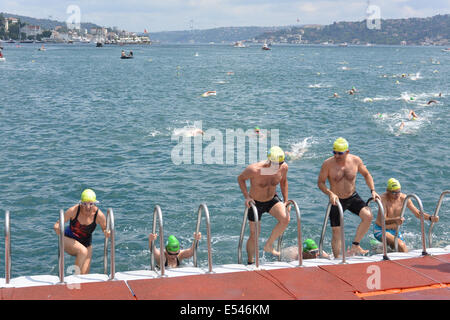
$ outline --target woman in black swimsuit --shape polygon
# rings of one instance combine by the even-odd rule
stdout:
[[[76,257],[75,264],[79,269],[79,274],[85,274],[89,273],[92,254],[92,234],[99,223],[106,237],[109,237],[109,233],[106,229],[106,220],[105,216],[102,212],[96,205],[97,204],[95,192],[90,189],[85,189],[82,194],[80,203],[68,209],[64,215],[64,221],[65,223],[70,220],[70,224],[65,229],[64,246],[65,252]],[[59,235],[60,229],[59,220],[54,224],[54,229],[57,235]]]

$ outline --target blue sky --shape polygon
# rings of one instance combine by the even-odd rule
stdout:
[[[299,24],[329,24],[335,21],[359,21],[366,18],[367,0],[121,0],[72,1],[60,0],[20,0],[16,1],[2,0],[0,4],[0,11],[39,18],[49,18],[66,21],[70,15],[67,11],[68,5],[77,5],[80,9],[81,22],[91,22],[105,26],[114,26],[131,31],[142,31],[146,29],[150,32],[196,29],[236,26],[279,26]],[[370,4],[380,7],[380,14],[383,19],[395,18],[426,17],[438,14],[450,14],[450,0],[371,0]]]

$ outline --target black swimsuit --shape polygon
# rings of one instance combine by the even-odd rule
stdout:
[[[98,212],[98,208],[95,214],[94,219],[92,223],[88,225],[82,225],[77,219],[80,212],[80,206],[78,206],[77,214],[74,220],[70,219],[70,224],[65,229],[65,236],[69,237],[76,240],[86,247],[90,246],[92,242],[92,234],[96,227],[96,220]]]
[[[255,199],[255,206],[258,212],[258,217],[260,222],[262,214],[266,212],[269,212],[270,210],[276,203],[281,202],[281,200],[276,193],[275,196],[271,200],[264,202],[256,201]],[[251,206],[248,211],[248,219],[253,222],[255,221],[254,216],[253,208]]]

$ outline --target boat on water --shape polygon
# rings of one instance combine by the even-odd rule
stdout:
[[[262,50],[271,50],[271,48],[266,44],[268,43],[264,43],[262,47]]]
[[[101,42],[97,42],[96,45],[96,47],[103,47],[103,43]]]
[[[450,52],[450,48],[446,48],[441,50],[444,52]]]
[[[342,43],[341,44],[340,42],[339,47],[348,47],[348,43],[346,42]]]
[[[2,57],[0,58],[0,62],[5,62],[6,60],[6,58]]]

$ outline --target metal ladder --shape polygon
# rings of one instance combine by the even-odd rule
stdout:
[[[299,267],[303,266],[303,259],[302,255],[303,243],[302,239],[301,222],[301,216],[299,208],[297,204],[294,200],[289,200],[287,204],[286,205],[286,211],[288,214],[288,210],[289,206],[294,205],[295,211],[296,209],[297,223],[297,229],[298,249],[298,265]],[[280,251],[280,256],[278,257],[278,261],[281,261],[281,252],[283,237],[284,232],[278,239],[277,249],[279,253]]]
[[[259,266],[259,218],[257,209],[254,203],[255,202],[250,202],[250,204],[253,210],[255,223],[255,264],[258,269]],[[242,264],[242,247],[245,230],[247,223],[247,219],[249,207],[246,207],[244,212],[243,219],[240,236],[238,247],[238,264]]]
[[[342,206],[338,200],[337,203],[340,217],[341,237],[341,242],[342,260],[341,264],[345,264],[346,262],[345,251],[346,253],[345,239],[344,224],[343,211]],[[331,209],[332,204],[329,202],[324,220],[319,246],[319,256],[322,256],[323,248],[323,242],[327,223]]]
[[[107,228],[106,230],[110,232],[110,238],[105,238],[104,245],[104,274],[107,274],[107,268],[108,242],[111,241],[110,260],[110,273],[109,280],[115,280],[115,233],[114,216],[112,208],[107,208]],[[60,232],[58,236],[59,244],[58,256],[59,270],[59,284],[65,284],[64,277],[65,279],[64,258],[64,233],[65,229],[64,222],[64,211],[60,208],[59,218],[59,222]]]
[[[383,259],[386,260],[390,260],[387,255],[387,249],[386,232],[385,213],[384,208],[381,201],[378,199],[376,199],[375,202],[378,204],[379,210],[381,213],[382,236],[383,254]],[[374,201],[372,197],[366,202],[366,206],[369,206],[370,202]]]
[[[446,190],[441,193],[437,206],[433,215],[433,217],[438,216],[439,211],[445,195],[448,194],[450,194],[450,190]],[[431,222],[431,224],[429,228],[428,239],[428,246],[431,247],[432,245],[432,231],[434,224],[434,222]]]
[[[160,206],[156,204],[154,209],[153,216],[153,221],[152,234],[156,234],[156,223],[158,220],[159,226],[160,249],[160,260],[159,264],[161,272],[161,277],[165,277],[164,251],[164,243],[163,238],[164,240],[163,225],[162,212]],[[150,249],[150,254],[151,270],[155,271],[154,255],[153,254],[155,245],[153,240]]]
[[[207,233],[208,256],[208,272],[211,273],[213,272],[212,267],[213,265],[212,260],[211,239],[211,235],[210,218],[209,211],[205,203],[203,203],[199,206],[198,211],[198,216],[197,220],[196,233],[199,233],[200,225],[201,224],[202,212],[204,212],[206,221]],[[194,240],[195,244],[194,245],[194,249],[193,262],[195,267],[197,267],[197,254],[198,242],[195,238]]]
[[[403,218],[407,203],[410,198],[415,198],[418,203],[419,207],[421,224],[422,242],[422,255],[429,255],[426,251],[425,233],[424,230],[424,212],[422,202],[418,196],[414,194],[408,194],[405,199],[403,203],[402,209],[400,218]],[[395,244],[395,250],[398,251],[398,236],[400,228],[400,226],[399,225],[396,229],[395,240],[394,238]]]
[[[10,283],[11,269],[11,257],[10,236],[10,213],[7,209],[7,211],[5,211],[5,226],[4,230],[5,240],[5,283],[8,284]]]

